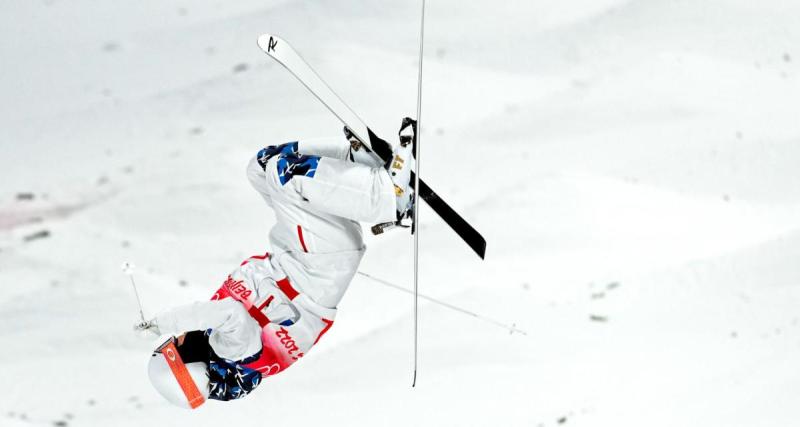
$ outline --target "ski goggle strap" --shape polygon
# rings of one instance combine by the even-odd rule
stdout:
[[[159,347],[156,351],[161,353],[164,357],[173,374],[178,382],[191,408],[194,409],[205,403],[205,398],[200,392],[198,388],[181,358],[175,345],[175,339],[172,338]]]

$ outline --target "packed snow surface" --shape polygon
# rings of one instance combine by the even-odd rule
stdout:
[[[795,426],[800,418],[800,56],[800,2],[718,0],[428,1],[426,24],[421,175],[488,239],[487,258],[481,262],[427,207],[421,210],[421,292],[528,332],[524,336],[423,301],[420,308],[420,363],[418,387],[411,389],[412,297],[357,275],[340,307],[336,325],[299,364],[262,384],[248,399],[230,403],[211,402],[195,412],[176,409],[160,399],[147,382],[145,364],[155,343],[132,334],[139,310],[120,263],[133,261],[146,316],[178,304],[207,299],[244,257],[265,252],[272,215],[244,177],[244,164],[260,147],[303,138],[341,134],[341,125],[297,81],[256,47],[256,37],[265,31],[283,36],[376,131],[392,139],[403,116],[415,114],[419,7],[418,2],[219,0],[172,1],[8,0],[0,3],[0,259],[1,425],[116,426],[338,425],[457,426]],[[411,287],[411,236],[399,231],[369,240],[361,271]]]

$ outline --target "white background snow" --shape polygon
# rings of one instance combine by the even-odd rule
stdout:
[[[287,38],[343,98],[380,134],[393,136],[402,116],[415,114],[419,3],[405,1],[176,1],[7,0],[0,3],[0,353],[0,426],[288,425],[569,426],[794,426],[800,423],[800,57],[800,3],[788,1],[713,0],[429,1],[427,13],[422,176],[488,238],[487,260],[481,262],[428,208],[422,209],[421,292],[527,330],[525,337],[424,302],[421,307],[419,383],[411,390],[412,299],[358,276],[342,303],[336,325],[305,359],[238,403],[211,402],[193,413],[162,402],[148,384],[144,369],[154,342],[138,339],[130,330],[138,315],[132,292],[118,266],[133,260],[147,316],[165,307],[208,298],[243,257],[265,252],[272,215],[244,178],[244,165],[260,147],[305,137],[339,135],[342,127],[303,87],[255,46],[257,35],[268,31]],[[411,237],[400,232],[370,239],[362,270],[410,287]]]

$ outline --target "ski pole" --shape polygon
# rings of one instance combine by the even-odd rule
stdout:
[[[421,158],[420,153],[422,122],[421,112],[422,102],[423,53],[424,39],[425,0],[422,0],[419,45],[419,51],[417,105],[417,128],[414,133],[415,142],[414,147],[414,153],[416,173],[414,180],[415,181],[414,204],[412,227],[412,233],[414,233],[414,282],[413,295],[414,333],[413,342],[414,346],[412,387],[415,387],[416,383],[418,367],[418,327],[419,323],[418,302],[419,295],[418,291],[419,277],[419,239],[420,235],[419,222],[419,213],[420,163]]]
[[[509,325],[493,319],[437,299],[423,294],[418,294],[419,298],[424,299],[438,305],[445,307],[449,309],[478,319],[504,329],[508,331],[512,334],[516,332],[528,336],[527,332],[516,327],[516,324]],[[413,291],[406,288],[368,274],[361,271],[358,271],[357,273],[374,281],[385,286],[407,293],[413,293]]]
[[[133,273],[135,266],[131,263],[126,261],[122,264],[121,268],[124,274],[128,276],[131,284],[133,288],[139,309],[142,322],[146,322],[141,302],[135,282],[133,277]]]

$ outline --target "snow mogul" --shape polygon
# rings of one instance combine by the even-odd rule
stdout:
[[[416,123],[407,117],[401,125],[400,142],[393,150],[393,158],[384,164],[345,127],[345,138],[291,142],[261,149],[247,166],[247,176],[255,189],[275,212],[276,222],[269,235],[272,252],[244,260],[227,278],[210,300],[173,308],[136,325],[134,329],[171,337],[155,350],[149,360],[148,371],[151,383],[166,400],[178,406],[195,409],[209,399],[225,401],[243,398],[253,391],[265,378],[282,372],[306,354],[333,325],[338,305],[349,285],[365,252],[360,222],[397,223],[411,216],[413,208],[413,191],[409,183],[412,168]]]

